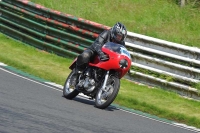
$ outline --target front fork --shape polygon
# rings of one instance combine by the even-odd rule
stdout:
[[[106,85],[109,75],[109,72],[111,71],[107,71],[105,77],[105,81],[104,79],[103,85],[101,89],[101,90],[106,91],[105,89]]]

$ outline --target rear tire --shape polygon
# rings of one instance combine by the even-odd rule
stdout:
[[[108,107],[114,100],[116,97],[120,88],[120,79],[116,77],[113,75],[111,75],[108,80],[106,86],[106,88],[104,88],[108,91],[104,91],[100,88],[97,92],[95,100],[95,104],[97,108],[104,109]]]
[[[75,70],[74,68],[66,80],[63,88],[63,96],[68,99],[72,99],[76,97],[79,93],[79,91],[75,89],[75,85],[72,86],[71,83],[71,77],[75,74]]]

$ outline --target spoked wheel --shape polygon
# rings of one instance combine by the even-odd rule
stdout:
[[[73,81],[70,79],[74,78],[75,70],[74,68],[73,70],[70,74],[66,80],[66,81],[63,88],[63,96],[68,99],[72,99],[76,97],[79,93],[79,91],[75,89],[76,84],[74,84],[70,81]]]
[[[95,103],[96,107],[101,109],[105,109],[106,108],[113,102],[117,95],[120,87],[120,79],[112,75],[111,75],[108,80],[106,85],[105,90],[99,89],[96,96]]]

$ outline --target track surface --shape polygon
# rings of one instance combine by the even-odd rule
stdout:
[[[94,107],[94,102],[79,96],[73,100],[68,100],[62,97],[62,91],[55,88],[50,87],[19,77],[8,72],[1,68],[0,69],[0,133],[65,133],[63,132],[70,133],[195,133],[193,131],[157,121],[126,112],[111,106],[104,110],[98,109]]]

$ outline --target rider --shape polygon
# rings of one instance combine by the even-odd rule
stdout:
[[[82,54],[81,54],[77,57],[76,66],[75,76],[74,81],[71,82],[74,83],[76,82],[79,75],[87,66],[88,64],[93,58],[97,53],[99,56],[101,58],[99,59],[103,61],[108,60],[108,56],[104,53],[103,53],[101,49],[104,44],[108,42],[114,42],[122,45],[125,46],[125,39],[127,35],[127,31],[125,26],[122,23],[118,22],[111,28],[111,29],[103,31],[97,38],[91,46],[90,46],[85,50],[84,50]]]

